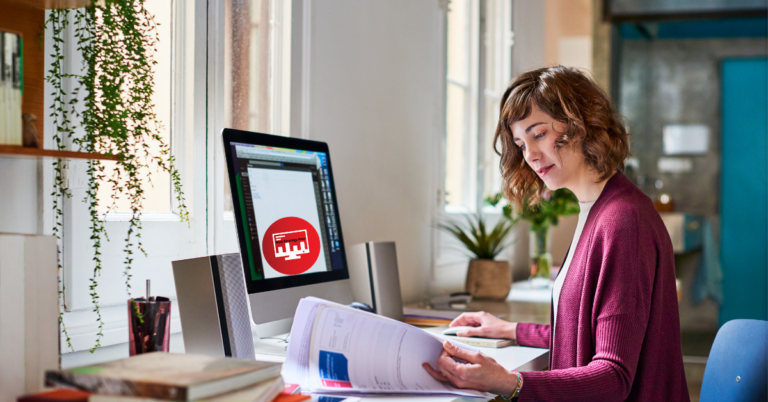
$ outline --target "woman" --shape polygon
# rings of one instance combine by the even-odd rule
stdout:
[[[460,387],[487,391],[521,400],[650,401],[689,401],[683,367],[672,245],[666,230],[650,199],[620,172],[628,155],[628,136],[625,128],[603,91],[590,79],[575,69],[558,66],[524,73],[512,82],[502,98],[500,117],[494,140],[495,146],[501,145],[501,167],[506,197],[519,208],[525,200],[535,203],[554,189],[569,188],[579,199],[581,211],[574,239],[553,287],[551,326],[506,322],[486,313],[465,313],[453,321],[450,326],[474,326],[457,335],[514,339],[521,345],[550,349],[550,371],[520,373],[506,370],[489,357],[458,348],[446,342],[435,367],[424,365],[433,377]]]

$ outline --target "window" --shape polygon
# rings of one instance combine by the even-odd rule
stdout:
[[[194,66],[195,51],[205,52],[205,37],[193,37],[195,4],[162,0],[146,0],[145,6],[159,24],[155,71],[155,111],[163,128],[160,134],[171,147],[181,174],[191,223],[181,222],[174,210],[175,206],[168,173],[152,171],[152,185],[145,185],[145,211],[142,218],[142,237],[146,256],[134,250],[130,284],[132,297],[143,296],[146,278],[152,280],[152,294],[176,298],[170,261],[207,254],[205,200],[205,175],[199,175],[190,163],[194,155],[205,154],[205,147],[197,145],[195,139],[205,137],[205,116],[195,121],[194,102],[205,102],[204,96],[194,97],[195,93],[205,93],[205,87],[194,83],[195,68],[205,70],[205,66]],[[64,200],[64,225],[62,235],[62,254],[65,314],[64,323],[76,352],[94,347],[98,328],[89,289],[94,267],[87,206],[83,201],[87,180],[86,161],[70,160],[65,172],[73,197]],[[124,241],[127,225],[126,219],[130,214],[127,200],[119,200],[116,211],[106,215],[104,225],[110,239],[102,239],[102,268],[97,289],[103,322],[101,346],[127,342],[126,303],[129,295],[126,290]],[[73,69],[78,67],[76,45],[70,32],[69,41],[64,48]],[[102,186],[98,195],[104,209],[110,197],[110,186]],[[172,333],[180,330],[177,306],[173,306]],[[69,351],[62,335],[62,352]],[[194,46],[193,40],[202,41],[203,47]],[[50,135],[53,127],[46,127],[45,134]],[[51,186],[49,179],[45,186]]]
[[[146,6],[159,22],[155,100],[156,111],[165,128],[161,134],[171,145],[182,179],[191,223],[182,223],[174,212],[174,200],[168,175],[152,172],[153,187],[149,187],[142,222],[142,238],[147,255],[135,254],[131,273],[132,297],[143,295],[145,279],[152,280],[152,294],[176,297],[170,261],[210,254],[239,251],[234,221],[225,217],[227,208],[224,195],[229,195],[226,171],[221,145],[220,132],[223,126],[288,136],[290,122],[291,0],[204,0],[184,1],[146,0]],[[98,329],[89,292],[90,279],[93,274],[93,251],[88,224],[87,206],[82,202],[87,181],[85,161],[70,161],[66,173],[74,197],[64,200],[64,229],[62,235],[62,262],[64,266],[65,306],[64,322],[76,352],[93,348]],[[120,204],[116,213],[111,213],[104,222],[111,241],[102,241],[103,271],[98,279],[101,312],[104,322],[102,346],[127,342],[126,288],[123,272],[126,205]],[[181,331],[177,306],[173,303],[171,332]],[[76,57],[76,43],[70,40],[64,51]],[[52,168],[46,174],[46,186],[52,186]],[[105,189],[99,196],[108,200],[110,191]],[[46,41],[46,55],[52,54],[51,44]],[[46,218],[46,228],[52,227],[52,218]],[[50,135],[54,127],[46,126],[45,134]],[[69,352],[62,335],[63,352]]]
[[[511,51],[512,41],[510,0],[451,0],[447,16],[447,26],[445,174],[445,211],[449,213],[473,212],[482,207],[482,200],[488,195],[498,192],[500,188],[499,158],[492,149],[492,141],[498,119],[499,102],[511,77]]]
[[[491,207],[483,207],[484,198],[499,191],[501,186],[499,167],[499,156],[493,151],[492,142],[498,119],[499,102],[511,78],[512,32],[512,0],[450,0],[446,17],[446,102],[444,156],[443,198],[438,219],[452,219],[463,220],[455,215],[471,213],[484,209],[488,212],[497,212]],[[466,274],[467,260],[463,245],[444,231],[436,230],[433,251],[434,266],[432,292],[457,292],[456,283],[461,283]],[[495,224],[501,217],[498,213],[487,216],[488,225]]]
[[[290,135],[291,30],[292,0],[224,0],[223,69],[223,91],[217,94],[224,107],[221,127],[285,136]],[[215,253],[239,252],[226,163],[221,149],[220,128],[215,134],[217,139],[214,145],[218,150],[215,155],[216,172],[215,195]]]
[[[154,20],[157,25],[158,40],[154,54],[154,59],[157,63],[153,68],[155,87],[155,91],[152,98],[158,123],[161,125],[158,134],[166,144],[171,144],[172,117],[171,112],[172,98],[171,98],[173,83],[172,78],[172,62],[173,48],[172,43],[173,9],[171,1],[149,0],[144,3],[145,9],[154,16]],[[170,213],[172,209],[172,187],[169,173],[148,168],[139,174],[144,177],[144,211],[148,213]],[[116,201],[116,207],[111,209],[114,213],[110,213],[107,219],[112,220],[127,219],[123,214],[131,214],[130,201],[124,197]],[[110,207],[112,190],[110,186],[104,185],[99,188],[97,196],[99,203],[99,212],[105,212]],[[114,170],[116,162],[104,161],[103,165],[107,174]],[[155,155],[159,155],[159,148],[157,142],[151,142],[150,151]],[[146,178],[151,176],[151,184]]]
[[[290,97],[291,0],[225,0],[224,33],[224,85],[225,127],[288,136],[290,120],[289,107]]]

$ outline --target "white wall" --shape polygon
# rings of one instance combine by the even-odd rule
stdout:
[[[405,301],[420,300],[429,288],[431,257],[431,218],[438,191],[434,186],[438,140],[441,128],[440,115],[445,106],[442,94],[445,64],[441,59],[442,27],[438,0],[316,0],[311,2],[311,27],[308,138],[329,143],[344,237],[347,246],[366,241],[396,241],[402,292]]]
[[[513,0],[513,21],[512,28],[514,32],[514,40],[512,60],[512,76],[514,77],[523,72],[545,66],[545,1]]]
[[[38,161],[34,159],[15,159],[0,156],[0,233],[38,234]]]
[[[431,274],[432,216],[436,212],[440,137],[444,135],[444,63],[442,54],[444,28],[439,0],[312,0],[311,7],[308,138],[328,142],[331,151],[346,245],[373,240],[393,240],[397,242],[403,298],[406,302],[420,300],[431,292],[442,293],[463,288],[464,274],[454,275],[444,272],[434,279]],[[544,2],[515,0],[513,12],[514,45],[513,50],[513,75],[544,66]],[[520,225],[514,237],[518,239],[510,251],[510,259],[518,278],[527,277],[528,253],[527,225]],[[573,232],[564,228],[555,232],[557,243],[569,242]]]

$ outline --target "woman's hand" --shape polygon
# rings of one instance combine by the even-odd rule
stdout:
[[[456,336],[469,337],[479,337],[501,339],[507,339],[516,340],[516,329],[517,323],[508,322],[498,318],[486,312],[474,312],[462,314],[449,324],[450,327],[461,326],[471,326],[476,328],[460,331]]]
[[[511,395],[517,384],[517,375],[505,369],[492,358],[477,352],[468,351],[453,345],[449,341],[445,341],[441,352],[436,363],[436,368],[431,367],[428,363],[421,364],[431,376],[440,382],[449,382],[459,388],[472,389],[489,392],[499,395]],[[462,363],[454,359],[454,357],[466,362]]]

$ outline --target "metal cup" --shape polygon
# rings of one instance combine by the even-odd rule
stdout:
[[[149,302],[144,299],[128,299],[129,327],[129,346],[130,356],[148,352],[153,352],[158,351],[165,352],[169,352],[170,324],[171,302],[167,298],[161,297],[153,297]]]

